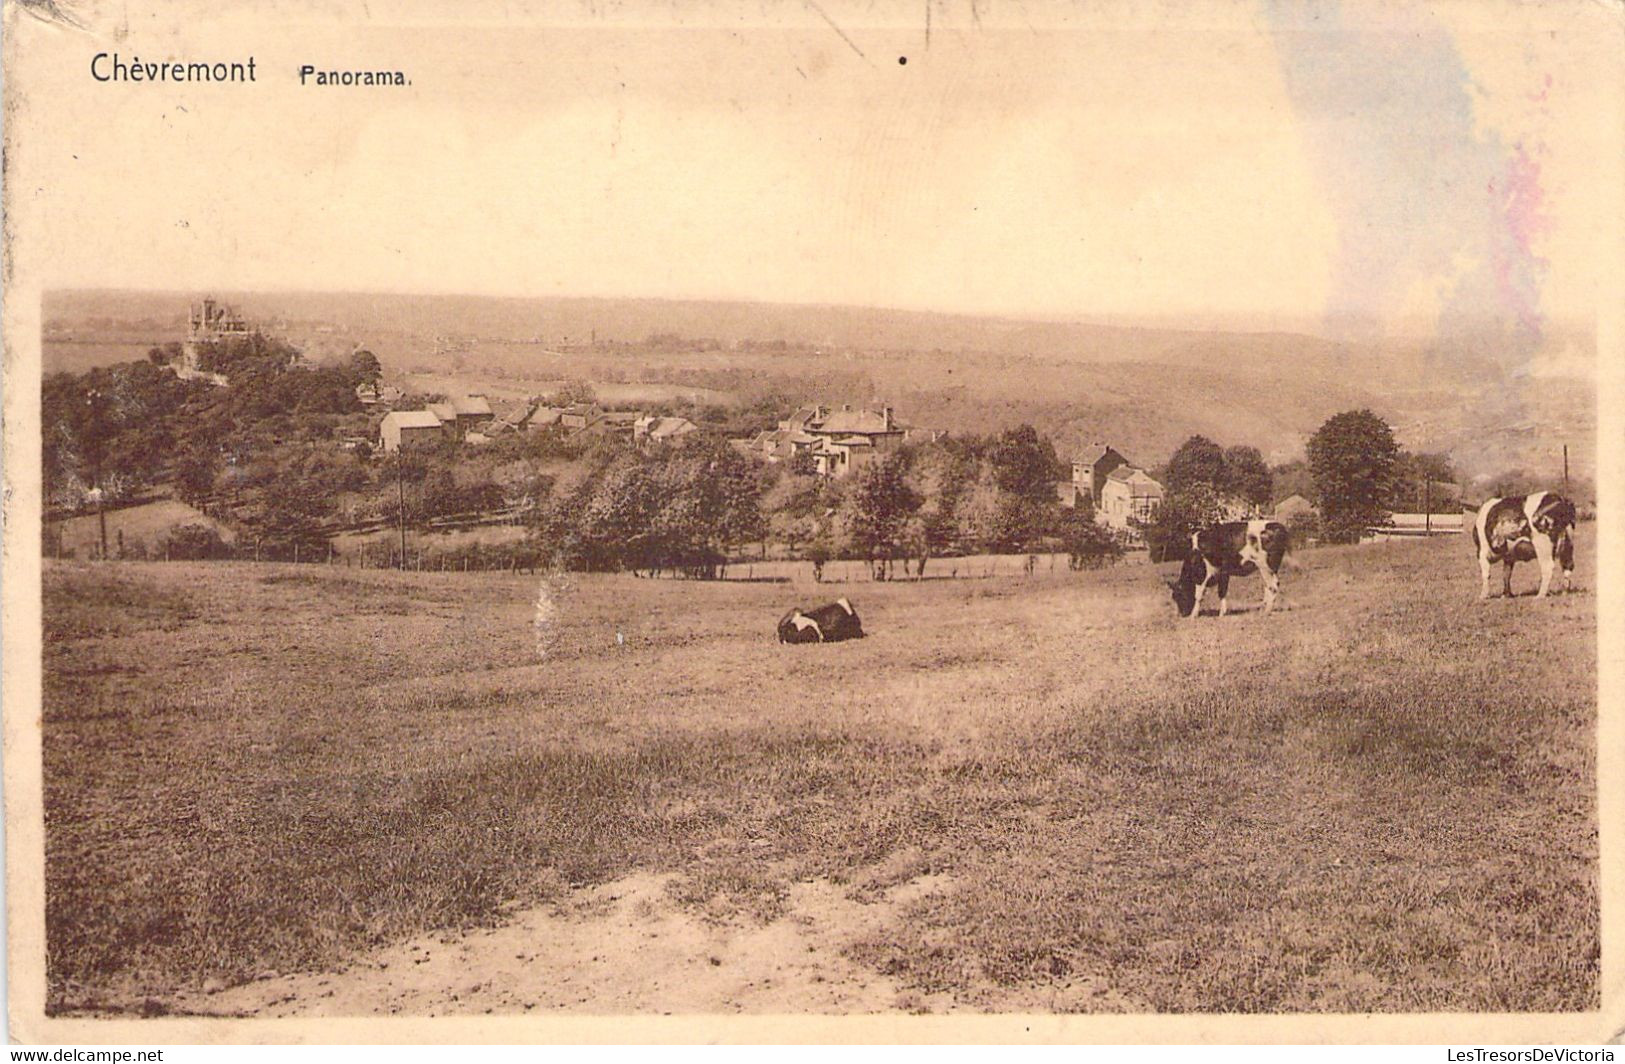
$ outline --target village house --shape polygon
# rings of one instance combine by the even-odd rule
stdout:
[[[604,413],[598,424],[617,435],[629,437],[635,432],[635,423],[642,415],[636,411],[609,411]]]
[[[483,428],[484,434],[491,436],[520,431],[526,428],[532,416],[538,408],[539,400],[534,397],[523,399],[499,400],[492,404],[493,418]]]
[[[910,439],[936,439],[942,434],[907,426],[897,420],[890,405],[877,410],[853,408],[847,404],[837,411],[822,405],[803,406],[780,422],[776,430],[760,433],[749,442],[749,451],[770,462],[782,461],[802,453],[810,455],[816,471],[822,476],[843,477]]]
[[[638,417],[634,423],[633,434],[634,442],[641,446],[664,443],[687,436],[698,431],[698,426],[686,418],[654,416]]]
[[[1132,521],[1148,521],[1153,519],[1163,501],[1163,489],[1161,484],[1152,478],[1142,469],[1129,465],[1114,468],[1104,479],[1095,512],[1097,520],[1121,531],[1133,530]]]
[[[454,438],[461,439],[494,418],[487,398],[478,395],[454,397],[443,402],[426,404],[425,409],[436,416],[445,427],[446,432]]]
[[[362,382],[356,386],[355,391],[358,399],[363,406],[386,405],[397,402],[405,395],[400,388],[394,386],[377,384],[372,382]]]
[[[1142,469],[1133,465],[1119,452],[1106,444],[1096,444],[1072,463],[1073,477],[1070,489],[1057,489],[1063,505],[1076,506],[1086,500],[1093,510],[1097,521],[1120,531],[1133,533],[1132,520],[1149,521],[1161,507],[1164,495],[1163,486]]]
[[[1317,510],[1313,502],[1301,494],[1293,493],[1275,502],[1271,511],[1274,518],[1281,521],[1289,521],[1309,515],[1315,514]]]
[[[381,450],[386,453],[394,453],[417,448],[434,446],[446,437],[442,420],[430,410],[414,411],[392,411],[382,419],[379,430]]]
[[[772,463],[788,459],[798,453],[809,451],[819,443],[819,437],[800,429],[787,427],[782,421],[779,428],[760,433],[749,442],[748,449],[751,453]]]
[[[568,431],[580,431],[604,417],[604,413],[596,404],[576,403],[565,407],[560,413],[559,426]]]
[[[537,432],[558,429],[561,425],[563,409],[558,407],[538,406],[532,412],[523,426],[527,431]]]
[[[1072,460],[1072,482],[1075,488],[1073,495],[1074,503],[1086,500],[1091,507],[1096,507],[1106,477],[1112,470],[1129,464],[1127,459],[1113,448],[1103,444],[1095,444],[1087,453]]]

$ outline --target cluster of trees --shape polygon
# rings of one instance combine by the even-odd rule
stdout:
[[[137,496],[166,472],[179,441],[187,435],[179,412],[200,402],[209,386],[185,381],[151,363],[132,363],[96,368],[81,374],[56,373],[44,377],[41,395],[43,482],[48,507],[73,509],[84,504],[93,490],[99,490],[109,502]]]
[[[1075,566],[1096,565],[1120,556],[1123,545],[1084,511],[1063,510],[1056,501],[1053,485],[1066,474],[1051,444],[1028,425],[990,437],[965,437],[905,446],[874,458],[845,479],[818,477],[806,461],[763,466],[709,433],[680,444],[641,453],[606,442],[580,456],[575,481],[555,492],[537,514],[534,543],[552,564],[587,570],[673,571],[709,577],[745,546],[763,550],[770,541],[813,563],[816,574],[832,558],[863,559],[878,580],[891,578],[900,562],[905,574],[921,575],[931,558],[974,551],[1026,552],[1053,548],[1071,551]]]
[[[967,435],[908,445],[875,457],[848,478],[817,477],[807,457],[765,468],[724,442],[772,426],[795,397],[765,390],[734,407],[672,401],[652,411],[689,417],[705,430],[681,445],[639,451],[616,439],[518,433],[497,439],[476,454],[453,445],[380,463],[333,445],[338,436],[368,434],[370,422],[354,391],[382,374],[377,358],[364,350],[335,365],[302,366],[289,345],[256,334],[209,345],[199,366],[228,376],[225,388],[180,379],[166,368],[180,356],[179,344],[152,349],[146,361],[46,377],[43,388],[44,480],[52,507],[82,506],[95,488],[110,502],[137,496],[158,481],[265,549],[301,547],[318,554],[334,526],[347,521],[397,518],[418,529],[439,517],[528,505],[534,530],[528,548],[567,568],[714,574],[741,545],[775,543],[818,566],[833,557],[864,559],[878,579],[923,572],[931,559],[959,553],[1066,551],[1078,567],[1119,557],[1124,546],[1088,512],[1059,507],[1053,486],[1068,475],[1051,442],[1028,423],[987,436]],[[1455,510],[1457,473],[1445,454],[1408,454],[1380,416],[1360,409],[1330,417],[1308,441],[1305,459],[1271,468],[1257,449],[1192,436],[1154,473],[1166,488],[1162,508],[1139,527],[1156,561],[1179,556],[1192,530],[1213,521],[1266,512],[1278,496],[1299,491],[1319,506],[1309,531],[1329,541],[1351,541],[1392,512],[1430,502],[1441,512]],[[590,384],[570,381],[550,402],[594,402]],[[199,533],[176,549],[203,556],[219,548]]]
[[[60,509],[80,509],[99,491],[104,502],[133,500],[158,482],[168,482],[182,500],[217,511],[258,538],[314,538],[316,527],[332,518],[333,500],[342,492],[360,489],[368,474],[358,456],[334,453],[328,445],[342,431],[365,433],[369,422],[354,392],[357,384],[379,378],[378,359],[364,350],[342,364],[312,367],[295,365],[296,349],[280,341],[253,334],[204,345],[199,366],[229,375],[226,387],[181,379],[167,367],[181,356],[178,343],[151,349],[147,360],[47,376],[42,385],[43,479],[50,506]]]
[[[537,540],[555,565],[582,570],[682,571],[694,576],[715,576],[735,544],[761,538],[763,529],[758,472],[750,460],[720,440],[704,439],[685,445],[646,452],[608,447],[583,456],[596,467],[570,490],[558,493],[538,512]]]
[[[1155,561],[1183,557],[1192,531],[1219,521],[1267,510],[1275,492],[1275,475],[1257,448],[1244,445],[1223,447],[1202,435],[1192,436],[1179,446],[1158,476],[1166,491],[1162,504],[1151,520],[1135,521]]]
[[[874,459],[844,480],[824,480],[790,462],[768,494],[768,523],[776,538],[813,561],[816,573],[824,561],[839,557],[864,559],[877,579],[889,579],[900,561],[905,574],[922,575],[931,558],[979,551],[1013,553],[1058,549],[1072,553],[1074,566],[1098,564],[1120,556],[1123,545],[1093,521],[1091,512],[1059,507],[1053,486],[1067,474],[1052,444],[1028,424],[989,437],[965,436],[906,446]]]
[[[1315,485],[1323,538],[1331,542],[1356,542],[1368,526],[1383,524],[1391,512],[1388,507],[1395,494],[1401,452],[1390,425],[1375,413],[1365,409],[1340,413],[1328,418],[1309,440],[1306,449],[1308,463]]]
[[[1297,492],[1314,502],[1319,513],[1294,516],[1295,531],[1329,542],[1356,542],[1368,527],[1380,525],[1396,510],[1414,511],[1429,503],[1436,512],[1457,512],[1457,474],[1447,455],[1432,453],[1413,454],[1400,448],[1390,425],[1368,409],[1338,413],[1323,423],[1307,442],[1306,459],[1270,467],[1256,448],[1245,446],[1222,447],[1202,436],[1193,436],[1180,446],[1160,474],[1167,493],[1156,517],[1140,526],[1155,561],[1182,557],[1191,531],[1218,521],[1267,512],[1273,499]]]

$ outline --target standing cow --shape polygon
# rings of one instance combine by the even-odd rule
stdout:
[[[1574,504],[1557,493],[1542,491],[1530,495],[1493,498],[1480,505],[1471,528],[1471,537],[1479,562],[1481,574],[1481,599],[1489,598],[1490,575],[1494,562],[1503,562],[1503,595],[1511,598],[1511,576],[1515,562],[1537,561],[1540,567],[1541,579],[1537,597],[1547,596],[1556,566],[1562,566],[1564,591],[1570,588],[1573,568],[1573,547],[1572,534],[1577,518]]]
[[[777,627],[778,641],[783,643],[831,642],[863,637],[864,633],[855,609],[848,599],[844,598],[810,610],[794,609],[782,617]]]
[[[1166,580],[1180,614],[1193,619],[1199,615],[1201,600],[1207,587],[1216,584],[1220,602],[1219,616],[1226,615],[1228,585],[1231,577],[1262,573],[1264,587],[1263,607],[1266,613],[1273,609],[1279,590],[1279,574],[1289,547],[1289,531],[1279,522],[1263,520],[1218,523],[1192,535],[1192,551],[1185,559],[1178,580]]]

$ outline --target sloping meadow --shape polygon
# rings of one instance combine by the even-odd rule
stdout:
[[[973,1008],[1051,1008],[1074,979],[1110,985],[1114,1001],[1149,1010],[1566,1010],[1597,1004],[1596,631],[1591,594],[1478,604],[1475,567],[1458,541],[1305,551],[1283,581],[1290,612],[1256,613],[1257,581],[1237,581],[1231,617],[1180,621],[1150,566],[995,578],[828,586],[383,572],[250,564],[46,565],[47,967],[54,1010],[162,1010],[177,992],[294,970],[334,968],[421,931],[496,924],[510,911],[639,870],[680,873],[679,901],[733,919],[774,920],[788,884],[821,876],[854,892],[929,874],[946,887],[919,898],[893,926],[852,936],[848,953],[908,985]],[[772,633],[781,612],[844,594],[855,600],[870,637],[853,643],[780,647]]]

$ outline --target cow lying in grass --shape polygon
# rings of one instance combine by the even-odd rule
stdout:
[[[860,638],[864,635],[858,615],[849,600],[843,598],[810,610],[793,609],[780,620],[777,628],[778,640],[782,643],[832,642]]]
[[[1547,596],[1555,568],[1562,566],[1564,591],[1570,589],[1573,567],[1573,548],[1572,533],[1577,517],[1574,504],[1560,495],[1544,491],[1529,495],[1489,499],[1479,507],[1470,530],[1471,539],[1478,557],[1481,573],[1481,599],[1488,599],[1492,565],[1499,560],[1503,565],[1503,595],[1511,598],[1511,576],[1515,562],[1538,561],[1541,577],[1537,598]]]
[[[1195,619],[1199,614],[1201,600],[1208,586],[1217,585],[1220,617],[1226,614],[1228,585],[1231,577],[1262,573],[1264,585],[1263,609],[1267,612],[1273,609],[1279,590],[1279,576],[1289,545],[1289,535],[1285,526],[1275,521],[1254,520],[1221,523],[1193,534],[1191,553],[1185,558],[1178,580],[1166,580],[1180,615]]]

